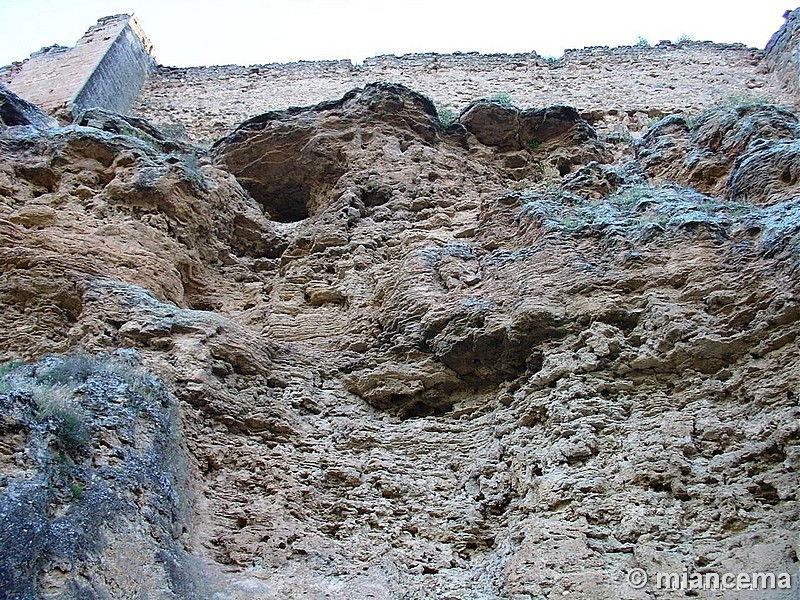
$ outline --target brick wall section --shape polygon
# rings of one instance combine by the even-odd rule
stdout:
[[[88,77],[85,83],[73,100],[72,113],[77,114],[89,108],[100,106],[121,113],[128,113],[139,94],[141,87],[157,66],[151,52],[152,46],[144,35],[135,18],[131,17],[112,41],[105,54]]]
[[[144,35],[133,17],[124,14],[102,18],[71,48],[57,46],[44,49],[23,62],[12,65],[0,72],[0,80],[11,90],[51,114],[66,118],[90,107],[97,106],[125,113],[130,109],[143,83],[156,66],[151,54],[152,46]]]
[[[793,11],[787,11],[784,15],[785,23],[773,36],[766,47],[765,54],[766,62],[788,89],[795,94],[800,94],[800,8]]]
[[[662,43],[653,47],[589,48],[567,52],[559,61],[549,62],[534,54],[499,55],[459,54],[421,54],[374,57],[357,66],[347,61],[304,62],[284,64],[182,68],[160,67],[143,88],[133,112],[160,124],[181,123],[195,140],[214,140],[244,119],[268,110],[309,105],[342,96],[348,90],[379,79],[402,83],[431,97],[438,106],[459,110],[474,99],[501,93],[510,95],[514,102],[523,107],[569,104],[591,118],[599,129],[638,130],[653,118],[674,112],[697,112],[734,96],[760,98],[795,109],[795,98],[786,92],[766,65],[762,51],[741,45],[688,42],[678,44]]]

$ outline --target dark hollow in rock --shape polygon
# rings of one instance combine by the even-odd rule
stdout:
[[[397,137],[414,136],[429,144],[436,140],[438,129],[437,113],[432,101],[400,84],[374,83],[347,93],[340,100],[322,103],[311,107],[290,109],[265,113],[242,123],[234,132],[218,141],[212,150],[216,160],[234,175],[240,183],[274,220],[284,222],[300,221],[318,212],[328,201],[329,194],[348,166],[347,149],[365,130],[388,129]]]
[[[32,126],[38,129],[44,129],[57,126],[57,121],[43,113],[38,107],[22,98],[4,86],[0,85],[0,122],[7,126]]]
[[[311,199],[311,193],[309,188],[301,183],[269,186],[256,182],[247,182],[244,187],[265,209],[273,220],[284,223],[296,222],[309,218],[309,211],[308,206]]]

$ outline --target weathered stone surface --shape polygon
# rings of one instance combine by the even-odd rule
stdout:
[[[565,179],[563,184],[564,188],[585,198],[600,199],[610,196],[624,183],[629,180],[637,179],[634,173],[621,172],[612,166],[602,165],[595,161],[592,161],[582,167]]]
[[[16,95],[15,93],[0,84],[0,124],[4,126],[32,126],[38,129],[52,127],[58,125],[56,120],[44,114],[39,108]]]
[[[111,133],[135,137],[163,152],[178,152],[189,153],[193,151],[191,145],[185,140],[171,138],[142,118],[126,115],[121,115],[102,108],[90,108],[77,115],[74,122],[79,125],[96,128]]]
[[[545,60],[534,52],[520,54],[432,53],[369,57],[360,65],[347,60],[309,61],[281,64],[177,68],[162,67],[146,82],[135,108],[136,113],[156,123],[179,123],[186,127],[192,139],[211,142],[228,133],[241,122],[262,112],[311,105],[340,97],[350,89],[377,81],[390,81],[403,84],[431,98],[438,106],[459,113],[475,100],[502,94],[524,109],[564,104],[577,108],[600,134],[639,132],[653,120],[681,110],[694,114],[735,96],[749,96],[794,109],[798,101],[770,71],[770,64],[761,50],[740,45],[690,41],[676,44],[665,42],[652,46],[595,47],[568,51],[557,60]],[[795,53],[789,48],[778,52],[790,62]]]
[[[580,116],[574,108],[565,106],[553,106],[549,108],[524,110],[520,112],[520,123],[519,138],[523,147],[536,148],[541,144],[553,140],[563,144],[567,140],[578,143],[597,138],[595,132]]]
[[[3,417],[0,435],[4,449],[15,453],[3,455],[3,476],[0,500],[0,583],[5,598],[34,598],[55,594],[74,598],[133,597],[143,594],[152,598],[196,598],[203,577],[201,563],[184,548],[191,538],[191,498],[187,457],[180,440],[175,401],[160,382],[135,365],[136,353],[120,351],[117,356],[97,359],[83,355],[44,359],[30,366],[12,367],[0,381],[0,405]]]
[[[535,148],[504,150],[483,144],[472,134],[441,130],[430,102],[401,86],[377,83],[329,104],[258,116],[218,143],[212,154],[165,152],[136,133],[76,125],[35,134],[27,128],[0,141],[0,357],[34,360],[52,352],[133,350],[173,396],[188,459],[181,471],[193,501],[185,517],[147,494],[102,531],[107,546],[100,578],[87,573],[81,585],[129,590],[152,582],[164,597],[191,597],[179,579],[164,576],[164,555],[202,562],[191,593],[222,600],[278,598],[673,598],[674,590],[632,590],[624,581],[628,569],[797,572],[800,362],[798,353],[800,205],[783,171],[793,172],[797,120],[786,111],[764,106],[719,109],[690,124],[677,115],[654,126],[633,157],[630,142],[591,135],[574,113],[560,107],[535,113],[542,140]],[[45,508],[15,503],[13,478],[34,472],[24,438],[9,419],[0,439],[0,502],[41,532],[49,521]],[[45,561],[34,593],[70,593],[71,574]],[[309,190],[294,218],[281,217],[280,188]],[[171,542],[157,534],[129,549],[154,523],[177,523]],[[147,449],[156,429],[145,417],[129,451]],[[95,448],[99,456],[130,447],[125,440]],[[0,558],[15,565],[16,546],[0,545]],[[127,389],[119,386],[114,405],[128,405]],[[103,118],[86,121],[107,128],[120,121]],[[697,598],[719,597],[717,591],[697,591]],[[32,588],[25,576],[10,584]]]
[[[230,135],[215,143],[214,150],[217,161],[236,176],[239,181],[277,222],[296,222],[324,209],[329,203],[329,193],[348,167],[347,148],[359,143],[371,134],[361,131],[361,124],[370,123],[379,127],[382,123],[398,129],[400,134],[419,136],[430,143],[435,138],[437,130],[435,109],[430,101],[404,86],[378,83],[350,92],[339,101],[323,103],[315,107],[265,114],[246,121]],[[382,203],[379,190],[366,189],[366,203]]]
[[[728,187],[732,199],[754,204],[764,204],[769,205],[786,200],[796,198],[800,189],[800,139],[770,143],[760,141],[748,147],[748,152],[737,157],[728,182]]]
[[[501,150],[518,150],[522,148],[519,136],[520,125],[519,120],[519,109],[496,102],[490,101],[478,101],[464,111],[459,120],[461,124],[483,144],[496,147]]]
[[[798,58],[797,51],[800,44],[800,10],[787,10],[784,14],[785,22],[782,26],[772,37],[767,44],[765,50],[765,59],[767,63],[786,87],[794,94],[800,92],[798,84],[798,76],[800,76],[800,62]]]
[[[796,116],[785,110],[764,104],[745,104],[722,107],[705,112],[691,123],[681,116],[675,115],[663,119],[651,127],[636,146],[636,156],[645,174],[654,181],[669,181],[689,185],[705,193],[758,203],[772,203],[792,197],[797,177],[796,173],[794,141],[800,138],[800,125]]]
[[[536,150],[541,144],[551,141],[564,145],[576,144],[597,138],[595,132],[580,116],[574,108],[563,106],[555,106],[547,108],[523,110],[493,100],[480,100],[469,106],[460,117],[459,122],[483,144],[496,147],[500,150],[519,150],[523,149]]]

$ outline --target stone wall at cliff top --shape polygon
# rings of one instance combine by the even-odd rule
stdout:
[[[143,88],[133,112],[161,124],[181,123],[195,140],[215,140],[244,119],[269,110],[308,105],[339,97],[349,90],[379,80],[402,83],[432,98],[439,107],[458,111],[477,98],[503,94],[522,107],[564,104],[576,107],[600,130],[639,130],[654,118],[675,112],[696,112],[731,99],[748,97],[795,108],[795,101],[770,70],[762,51],[739,44],[719,44],[707,42],[660,43],[656,46],[598,47],[569,51],[559,59],[546,59],[534,54],[418,54],[369,58],[360,66],[347,60],[281,64],[179,68],[160,67]]]
[[[68,121],[90,108],[99,107],[122,113],[129,111],[142,85],[156,64],[152,52],[152,46],[133,15],[120,14],[102,18],[84,34],[74,47],[53,46],[42,49],[24,60],[0,69],[0,82],[24,99],[38,106],[50,114]]]

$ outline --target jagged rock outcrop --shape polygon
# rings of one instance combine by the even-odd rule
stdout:
[[[783,16],[786,21],[778,31],[771,37],[764,50],[765,61],[785,87],[794,94],[798,94],[798,74],[800,70],[800,64],[797,57],[798,35],[800,28],[800,10],[786,10]]]
[[[431,142],[435,139],[437,130],[436,109],[428,99],[401,86],[383,83],[377,83],[349,93],[338,101],[321,104],[311,109],[299,108],[265,114],[246,121],[231,134],[216,143],[214,149],[218,162],[226,167],[277,222],[298,222],[328,205],[328,193],[348,169],[348,147],[369,142],[371,134],[363,129],[367,124],[380,128],[381,123],[398,130],[398,134]],[[368,189],[366,203],[381,203],[381,190]]]
[[[58,125],[56,120],[43,113],[39,108],[23,99],[13,92],[0,84],[0,127],[23,126],[31,126],[37,129],[44,129]]]
[[[555,106],[550,108],[521,110],[513,106],[498,101],[480,100],[467,107],[458,120],[483,144],[496,147],[501,150],[520,150],[526,148],[535,149],[545,142],[553,140],[560,145],[578,144],[597,137],[594,131],[580,116],[574,108],[563,106]]]
[[[610,162],[610,151],[598,143],[595,131],[572,107],[554,106],[546,108],[522,110],[514,106],[494,100],[478,100],[467,107],[459,117],[459,123],[482,144],[493,147],[504,153],[509,152],[514,153],[504,158],[504,166],[510,167],[512,178],[523,179],[527,173],[521,168],[528,165],[529,154],[547,156],[547,163],[562,175],[570,173],[574,167],[593,161]]]
[[[74,125],[38,133],[16,134],[0,141],[0,150],[7,159],[0,168],[0,188],[4,217],[0,224],[1,256],[5,277],[1,285],[3,297],[26,298],[22,306],[11,300],[7,307],[9,315],[41,306],[40,321],[29,330],[20,321],[8,351],[39,353],[67,349],[72,343],[60,336],[73,325],[82,307],[76,286],[87,276],[116,278],[143,286],[162,299],[199,308],[211,308],[228,295],[218,269],[236,269],[229,257],[232,250],[252,260],[274,255],[283,243],[258,208],[229,174],[220,171],[193,154],[178,152],[164,153],[131,130],[125,136]],[[47,340],[54,336],[63,340],[62,348],[51,346]]]
[[[784,172],[794,173],[795,116],[767,106],[725,108],[702,115],[694,125],[674,116],[653,125],[636,148],[596,137],[574,110],[561,107],[509,115],[490,103],[475,104],[454,128],[441,129],[430,101],[399,84],[374,84],[325,104],[255,117],[215,144],[210,158],[191,146],[168,148],[146,125],[106,115],[70,127],[0,139],[1,357],[33,359],[51,351],[133,349],[174,397],[188,459],[183,472],[193,497],[182,547],[204,566],[195,593],[217,598],[562,598],[668,598],[672,592],[626,585],[628,569],[797,572],[799,380],[797,252],[800,215]],[[494,145],[481,118],[520,124]],[[5,437],[2,461],[13,464],[24,441]],[[110,544],[125,539],[125,530],[111,523],[105,532]],[[167,581],[161,597],[183,597],[179,583]]]
[[[664,180],[689,185],[702,192],[734,199],[745,199],[752,204],[769,204],[792,197],[797,179],[793,143],[800,135],[800,123],[795,115],[777,107],[760,104],[748,104],[723,107],[705,112],[690,121],[678,115],[668,117],[655,124],[642,138],[636,149],[636,157],[646,175],[655,181]]]

